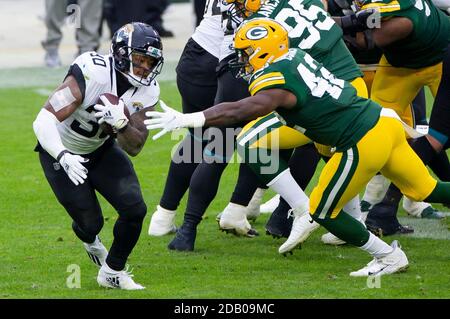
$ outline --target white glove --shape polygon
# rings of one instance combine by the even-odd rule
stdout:
[[[144,114],[151,119],[144,120],[145,125],[148,130],[155,129],[163,129],[152,137],[154,141],[168,132],[181,128],[190,127],[202,127],[205,122],[205,117],[203,112],[199,112],[186,114],[181,113],[173,109],[168,106],[162,101],[160,101],[160,105],[164,112],[149,111]]]
[[[97,104],[94,107],[95,110],[100,111],[95,113],[95,117],[98,119],[98,123],[101,124],[105,122],[113,127],[116,131],[121,129],[127,125],[129,121],[127,117],[124,112],[124,102],[120,99],[118,105],[111,104],[107,98],[103,96],[100,97],[104,104],[105,105]]]
[[[58,156],[59,160],[58,160],[61,165],[72,182],[76,185],[83,184],[87,177],[88,169],[81,164],[90,161],[78,155],[74,155],[66,151],[63,154]]]

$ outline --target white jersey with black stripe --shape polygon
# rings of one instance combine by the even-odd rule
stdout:
[[[242,24],[243,20],[235,11],[235,4],[228,4],[224,1],[221,2],[222,22],[222,28],[224,35],[223,41],[220,47],[220,52],[219,61],[220,61],[234,53],[234,47],[233,42],[234,38],[234,34],[237,28]]]
[[[111,55],[100,55],[95,52],[87,52],[76,58],[72,65],[77,65],[80,69],[84,78],[85,86],[83,103],[69,117],[58,125],[58,129],[63,145],[71,152],[75,154],[87,154],[93,152],[105,142],[108,137],[100,128],[94,115],[95,111],[94,106],[97,102],[100,95],[107,93],[117,95],[116,74],[114,67],[114,61]],[[145,107],[153,106],[158,102],[160,91],[158,83],[155,79],[150,86],[133,87],[128,90],[120,97],[131,114],[136,112]]]
[[[204,13],[203,18],[199,25],[192,36],[193,40],[209,53],[219,59],[220,51],[220,46],[223,40],[224,35],[221,26],[221,19],[220,0],[207,0]]]

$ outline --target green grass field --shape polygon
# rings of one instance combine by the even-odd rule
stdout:
[[[31,123],[46,99],[46,88],[16,88],[0,89],[0,134],[1,138],[0,169],[0,298],[221,298],[434,298],[450,298],[450,249],[449,222],[408,219],[402,211],[403,223],[414,224],[416,235],[388,237],[387,242],[399,239],[410,260],[410,267],[407,272],[382,278],[379,289],[368,288],[366,279],[349,278],[349,272],[360,268],[371,260],[367,254],[353,247],[327,247],[320,242],[320,237],[326,230],[320,229],[292,256],[286,258],[278,254],[277,249],[283,241],[264,235],[264,225],[268,215],[262,215],[253,226],[262,234],[256,238],[240,238],[219,232],[214,216],[227,204],[234,186],[238,164],[230,164],[222,179],[218,196],[212,204],[199,227],[195,253],[170,252],[166,247],[173,236],[159,238],[149,237],[147,233],[150,217],[161,195],[174,142],[167,136],[157,141],[149,139],[143,151],[134,161],[149,211],[145,219],[141,237],[129,261],[134,270],[135,280],[148,288],[143,291],[118,291],[99,288],[96,282],[97,269],[88,258],[81,243],[72,232],[70,218],[56,200],[43,174],[36,153],[32,152],[36,142]],[[112,228],[117,214],[103,199],[102,205],[106,222],[100,235],[107,247],[112,242]],[[169,105],[179,106],[180,99],[174,82],[161,82],[163,100]],[[73,264],[79,265],[81,273],[81,289],[68,289],[66,280],[71,273],[66,270]],[[177,217],[178,225],[183,218],[184,201]]]

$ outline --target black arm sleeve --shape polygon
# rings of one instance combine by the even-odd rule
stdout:
[[[77,64],[72,64],[74,65],[71,65],[66,76],[65,75],[64,81],[68,76],[73,75],[76,80],[82,95],[82,99],[84,100],[85,96],[86,86],[85,79],[82,72],[80,68]]]

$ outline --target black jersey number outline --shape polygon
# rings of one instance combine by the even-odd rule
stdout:
[[[221,14],[220,3],[219,5],[219,0],[212,0],[213,2],[212,5],[212,16],[219,15]],[[208,10],[211,0],[208,0],[207,1],[205,7],[204,15],[205,14],[206,14]]]
[[[100,125],[96,122],[92,121],[86,122],[92,126],[92,129],[89,131],[81,127],[81,123],[79,121],[75,120],[71,123],[70,127],[73,131],[85,137],[90,138],[95,137],[98,132],[100,128]],[[86,110],[87,112],[92,113],[94,110],[94,105],[90,105]],[[108,137],[106,133],[102,131],[102,132],[99,136],[99,138],[103,138]]]
[[[90,55],[92,58],[93,64],[98,66],[107,67],[107,65],[106,61],[105,61],[103,56],[98,54],[99,53],[90,53]]]
[[[79,121],[75,120],[71,123],[70,127],[73,131],[85,137],[90,138],[96,136],[100,128],[99,124],[96,122],[92,121],[86,122],[92,126],[92,129],[90,130],[89,131],[81,127],[81,123]],[[92,58],[92,60],[93,64],[99,66],[103,67],[107,67],[106,61],[105,61],[103,56],[98,54],[99,53],[89,53]],[[93,105],[90,106],[86,108],[86,110],[89,114],[90,113],[94,111],[94,109]],[[106,132],[102,132],[99,136],[99,138],[103,138],[107,136]]]

